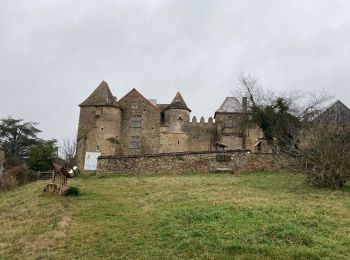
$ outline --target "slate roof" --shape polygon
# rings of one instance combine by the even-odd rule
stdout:
[[[236,97],[226,97],[226,98],[220,107],[216,112],[217,113],[242,113],[242,105]]]
[[[324,109],[313,121],[316,122],[327,123],[346,124],[350,124],[350,109],[344,104],[339,100],[337,100]]]
[[[170,104],[157,104],[158,107],[160,111],[162,111],[166,109]]]
[[[190,113],[191,111],[186,104],[180,93],[181,92],[177,92],[172,102],[165,108],[168,109],[179,109],[188,110]]]
[[[114,97],[109,88],[107,83],[103,80],[99,85],[88,98],[79,105],[80,107],[93,106],[116,106],[115,98]]]

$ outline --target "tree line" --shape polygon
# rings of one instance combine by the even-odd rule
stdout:
[[[58,152],[57,139],[44,140],[37,135],[42,132],[38,127],[38,122],[26,122],[22,119],[16,119],[9,117],[0,120],[0,144],[5,148],[6,154],[6,160],[8,167],[17,166],[21,164],[24,160],[30,170],[39,171],[46,171],[51,169],[51,159],[56,156],[59,156]],[[60,149],[61,155],[70,168],[75,164],[75,157],[76,149],[75,140],[71,140],[67,137],[62,143]]]
[[[288,94],[278,94],[265,90],[259,83],[256,77],[251,74],[241,73],[238,88],[234,89],[234,94],[240,96],[248,96],[250,103],[250,113],[248,114],[247,121],[258,126],[262,129],[264,136],[271,145],[276,145],[279,151],[291,159],[298,169],[305,173],[305,177],[306,182],[314,186],[335,188],[342,187],[350,176],[350,121],[345,124],[339,124],[332,122],[315,122],[315,118],[322,112],[326,105],[333,97],[325,92],[315,93],[300,92],[296,91]]]

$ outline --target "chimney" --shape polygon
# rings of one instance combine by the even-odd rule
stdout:
[[[248,104],[247,97],[242,97],[242,104],[243,120],[242,124],[243,140],[243,149],[247,149],[247,133],[248,129],[247,124],[248,123],[247,120],[248,120],[247,116]]]
[[[242,97],[242,109],[245,114],[247,111],[248,104],[247,97]]]

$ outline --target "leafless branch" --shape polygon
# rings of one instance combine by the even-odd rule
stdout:
[[[75,164],[76,160],[76,156],[77,142],[75,137],[70,139],[70,138],[67,137],[63,140],[62,145],[60,148],[60,152],[63,158],[66,162],[68,166],[72,168]]]

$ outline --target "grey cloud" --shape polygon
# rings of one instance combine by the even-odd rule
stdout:
[[[183,1],[179,0],[167,1],[61,1],[38,1],[2,0],[0,4],[0,74],[1,90],[0,117],[11,116],[39,122],[44,137],[62,139],[73,134],[77,127],[79,110],[77,105],[87,97],[102,80],[107,80],[113,93],[119,98],[135,87],[148,98],[154,98],[161,102],[170,102],[178,89],[195,115],[210,117],[235,86],[237,76],[241,70],[256,73],[262,85],[276,91],[284,91],[296,88],[315,91],[326,89],[334,94],[346,104],[350,106],[350,90],[348,90],[350,59],[349,41],[350,35],[350,3],[346,1],[315,0],[307,1],[258,1],[208,1]]]

